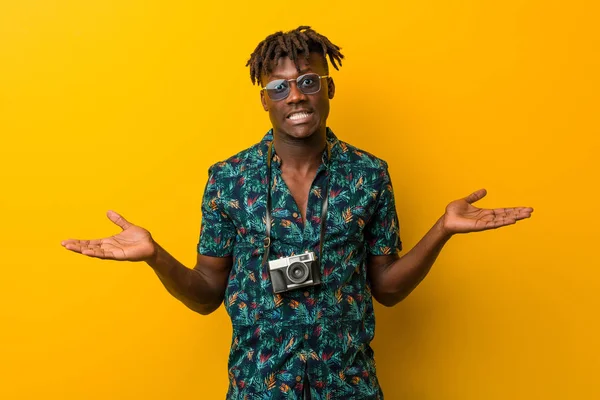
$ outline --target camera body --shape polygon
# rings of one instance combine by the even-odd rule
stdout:
[[[320,277],[319,264],[313,252],[305,252],[305,253],[293,256],[285,257],[275,260],[269,262],[269,269],[274,293],[279,293],[288,291],[302,287],[319,285],[321,282]]]

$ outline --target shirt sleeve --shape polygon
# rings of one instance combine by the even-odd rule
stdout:
[[[234,224],[224,210],[222,203],[220,186],[222,185],[215,170],[215,165],[209,169],[209,178],[205,188],[202,204],[202,219],[199,242],[197,246],[197,250],[199,254],[216,257],[226,257],[232,254],[236,232]]]
[[[365,234],[367,249],[368,253],[372,255],[387,255],[396,253],[402,250],[402,243],[400,239],[399,223],[395,205],[394,193],[387,166],[381,171],[382,183],[376,208],[373,215],[365,228]]]

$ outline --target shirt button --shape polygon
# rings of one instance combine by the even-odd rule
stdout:
[[[291,215],[295,218],[298,218],[298,213],[295,212]]]
[[[302,378],[299,374],[296,378],[297,383],[298,382],[301,382],[302,380]]]
[[[305,291],[304,294],[305,297],[308,297],[310,293],[307,291]]]
[[[305,334],[304,337],[307,341],[309,339],[309,335],[307,334]]]

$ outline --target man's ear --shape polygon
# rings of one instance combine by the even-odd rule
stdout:
[[[266,104],[265,93],[264,95],[265,91],[263,90],[260,91],[261,102],[264,110],[266,111],[270,110],[268,108],[267,102]]]
[[[327,78],[328,88],[328,95],[329,99],[333,99],[333,98],[335,94],[335,84],[333,78],[329,77]]]

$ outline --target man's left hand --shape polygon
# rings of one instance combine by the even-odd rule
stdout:
[[[485,189],[480,189],[466,197],[452,202],[446,207],[446,212],[442,219],[442,225],[445,232],[450,235],[458,233],[466,233],[498,228],[504,226],[514,224],[518,221],[530,217],[534,209],[530,207],[522,207],[487,209],[482,209],[471,205],[486,196],[487,192]]]

